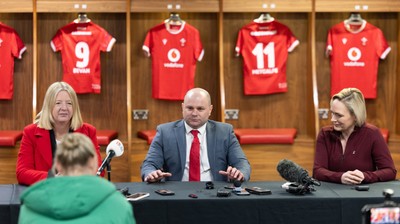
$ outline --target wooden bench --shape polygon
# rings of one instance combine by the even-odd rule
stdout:
[[[234,131],[241,145],[242,144],[264,144],[268,143],[271,144],[275,143],[282,144],[293,144],[297,131],[293,128],[289,128],[285,129],[235,129]],[[156,130],[142,130],[137,132],[138,137],[146,140],[148,144],[152,144],[151,143],[156,134]]]
[[[14,130],[1,130],[0,133],[0,146],[15,146],[18,141],[21,140],[23,133],[22,131]]]
[[[240,144],[293,144],[297,133],[297,130],[293,128],[273,128],[269,129],[234,129],[235,134],[238,139]],[[139,138],[146,140],[148,144],[152,144],[151,143],[156,134],[156,130],[141,130],[137,134]],[[389,134],[389,130],[384,128],[379,128],[386,142],[388,142]]]
[[[260,129],[244,128],[242,129],[234,129],[234,132],[239,141],[240,144],[293,144],[296,136],[297,130],[294,128],[276,128]]]
[[[143,139],[147,141],[148,144],[152,144],[151,143],[156,134],[156,130],[140,130],[142,131],[138,131],[137,136],[138,134],[138,137]]]
[[[110,142],[118,137],[118,132],[114,130],[97,130],[97,134],[96,132],[98,144],[101,146],[107,146]]]

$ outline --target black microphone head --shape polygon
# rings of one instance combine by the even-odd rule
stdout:
[[[233,183],[233,184],[236,188],[241,187],[242,182],[238,180],[235,180]]]
[[[278,173],[286,180],[290,182],[292,182],[303,183],[303,179],[309,174],[305,170],[295,163],[289,160],[285,159],[283,159],[278,163],[277,168]]]

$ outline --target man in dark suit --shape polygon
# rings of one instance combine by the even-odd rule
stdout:
[[[195,138],[191,131],[195,130],[199,131],[197,135],[200,143],[200,177],[199,181],[230,181],[234,180],[247,181],[250,179],[250,174],[251,170],[250,165],[233,131],[232,125],[214,121],[208,120],[213,108],[209,94],[206,90],[199,88],[190,89],[186,94],[182,106],[183,119],[176,121],[159,125],[157,128],[157,133],[151,144],[147,155],[141,167],[141,172],[142,180],[148,182],[156,182],[164,179],[168,181],[187,181],[191,180],[190,163],[190,157],[191,145]]]

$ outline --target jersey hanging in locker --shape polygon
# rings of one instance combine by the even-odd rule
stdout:
[[[242,55],[243,61],[244,95],[259,95],[283,92],[287,92],[286,69],[286,63],[288,55],[299,43],[298,41],[287,26],[275,20],[267,22],[258,22],[254,21],[240,29],[237,40],[236,48],[235,48],[237,55]]]
[[[0,83],[0,99],[9,100],[13,99],[14,85],[13,77],[14,69],[14,58],[21,59],[24,52],[25,52],[26,48],[23,42],[17,33],[14,29],[0,22]]]
[[[327,52],[330,56],[331,76],[331,96],[332,96],[340,91],[344,88],[353,87],[358,88],[363,94],[365,98],[376,98],[377,94],[377,78],[379,59],[384,59],[390,51],[391,49],[388,45],[381,30],[364,20],[361,24],[355,27],[352,27],[344,22],[334,25],[329,31],[327,41]]]
[[[152,57],[152,95],[154,99],[177,100],[182,100],[187,91],[194,87],[194,82],[196,66],[196,62],[202,60],[204,53],[198,30],[184,21],[178,25],[170,24],[165,22],[150,29],[144,41],[143,48],[147,55]]]
[[[63,80],[71,85],[77,93],[94,93],[99,94],[101,91],[101,76],[100,55],[100,51],[106,52],[110,52],[116,40],[107,32],[103,28],[92,22],[79,23],[74,21],[59,29],[51,41],[51,46],[54,52],[61,51],[62,62],[63,66]]]

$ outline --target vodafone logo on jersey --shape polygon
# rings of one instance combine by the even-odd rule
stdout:
[[[169,68],[183,68],[184,66],[185,65],[181,63],[177,63],[180,59],[181,58],[181,54],[179,50],[175,48],[173,48],[169,50],[167,54],[167,57],[170,62],[171,63],[164,63],[164,67]]]
[[[169,50],[167,56],[168,56],[168,60],[172,62],[176,62],[179,61],[179,60],[181,56],[180,52],[177,49],[173,48]]]
[[[349,49],[347,53],[347,56],[350,61],[348,62],[344,62],[344,66],[351,67],[364,67],[365,65],[365,63],[363,62],[358,62],[362,55],[362,53],[360,49],[356,47],[353,47]]]
[[[352,61],[356,61],[360,59],[361,57],[361,52],[358,48],[354,47],[352,48],[350,48],[347,54],[348,58]]]

